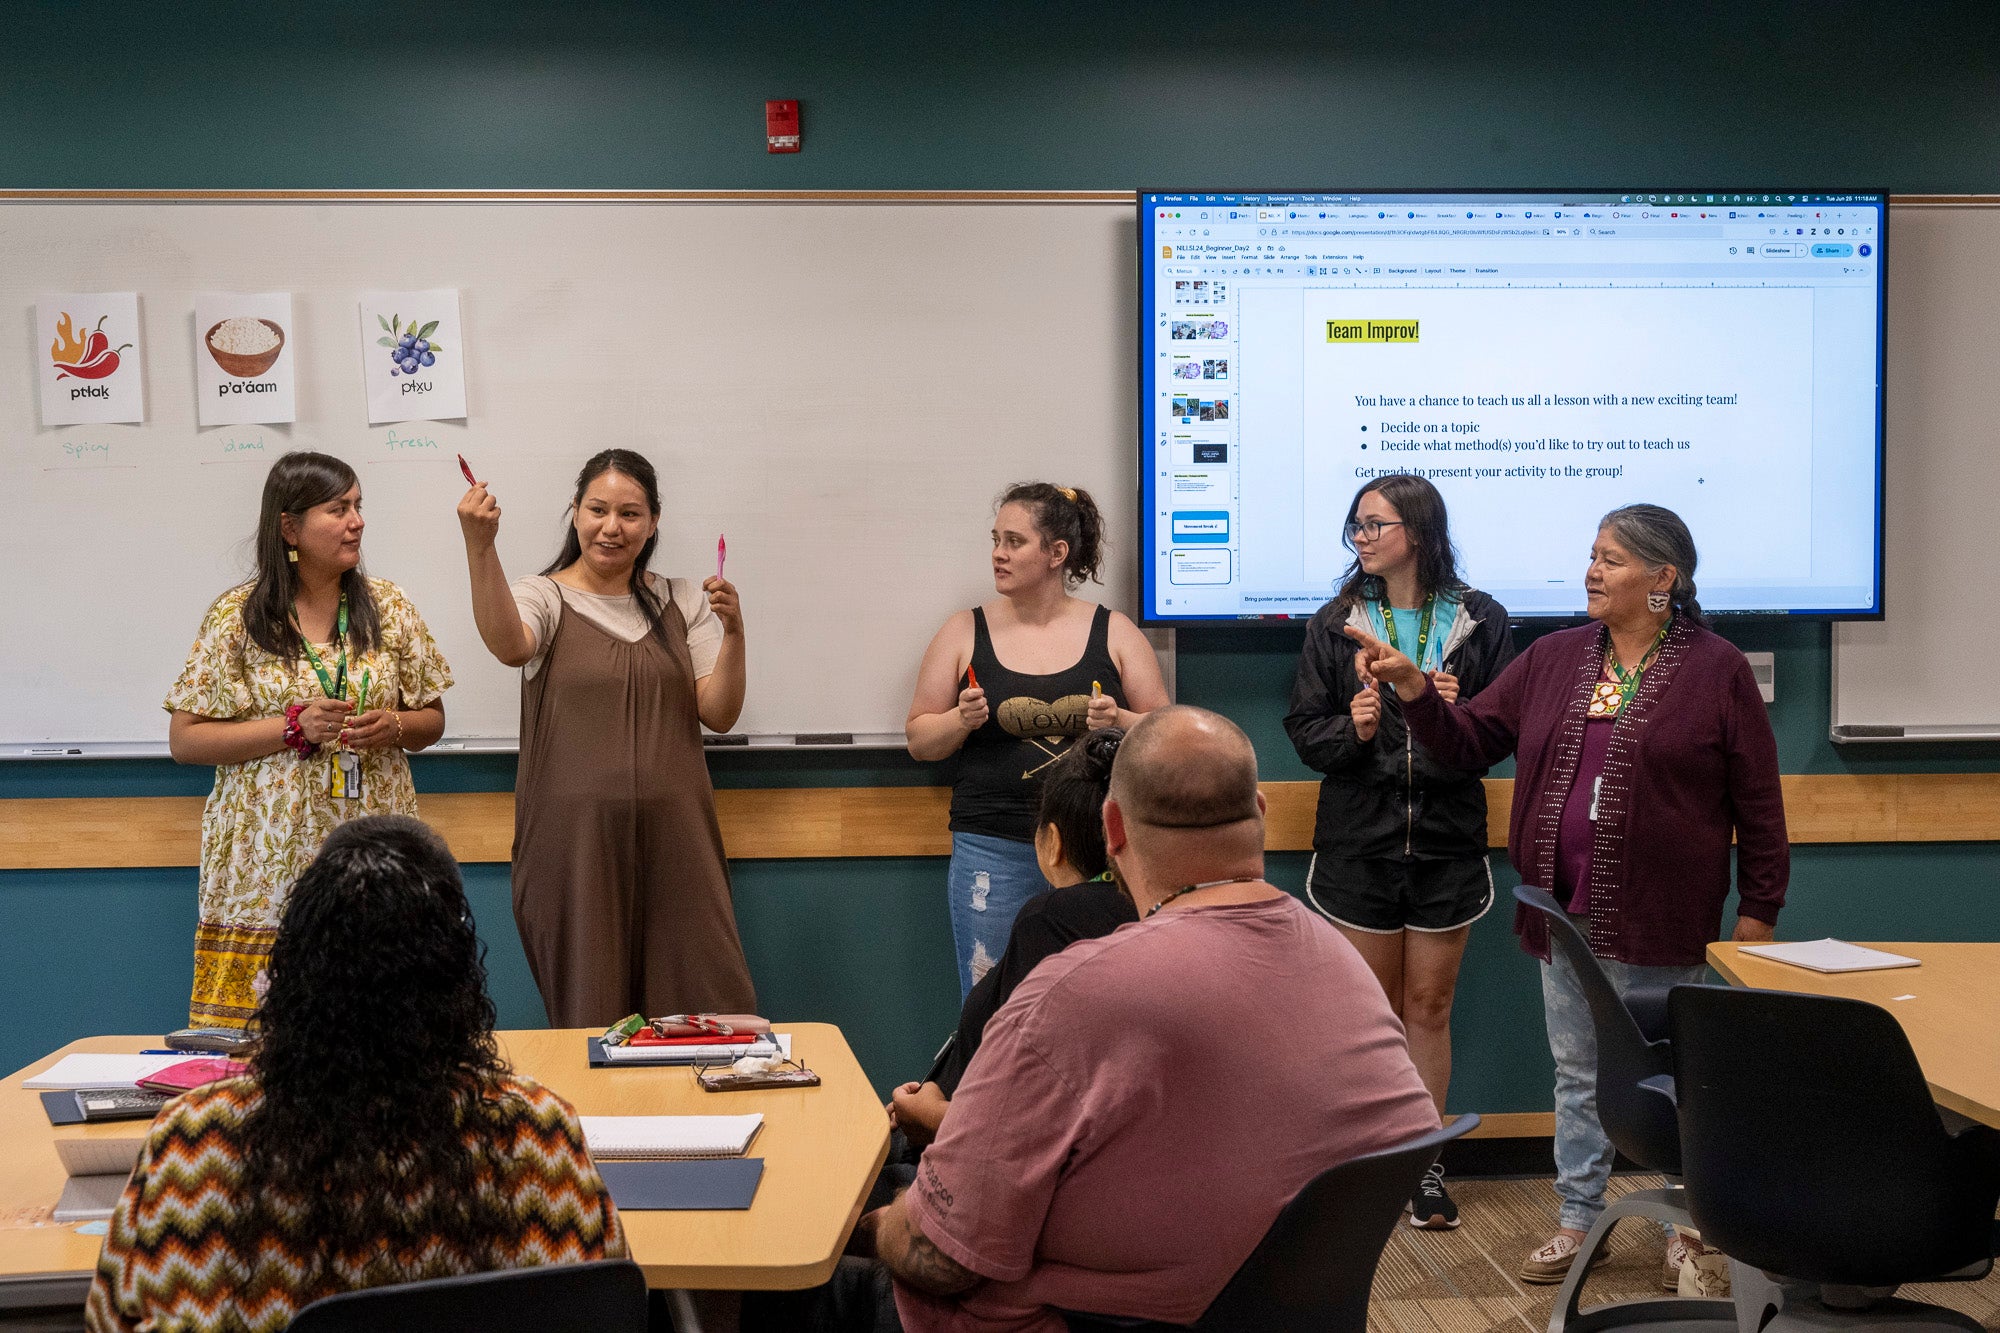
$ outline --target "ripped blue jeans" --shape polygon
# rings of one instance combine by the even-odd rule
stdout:
[[[1554,1151],[1560,1227],[1588,1231],[1606,1206],[1604,1199],[1615,1153],[1597,1117],[1597,1055],[1594,1025],[1582,985],[1559,949],[1541,971],[1547,1033],[1556,1068]],[[1705,981],[1705,964],[1683,967],[1634,965],[1599,958],[1602,969],[1620,996],[1634,987],[1658,988]]]
[[[998,961],[1007,944],[1015,916],[1028,899],[1050,887],[1041,874],[1032,844],[986,835],[954,832],[948,874],[948,902],[957,955],[962,1000],[978,979]]]

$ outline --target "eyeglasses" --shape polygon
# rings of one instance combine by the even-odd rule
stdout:
[[[1363,521],[1348,521],[1344,526],[1344,532],[1350,541],[1361,538],[1371,541],[1379,540],[1385,528],[1406,525],[1401,521],[1387,521],[1372,519]]]

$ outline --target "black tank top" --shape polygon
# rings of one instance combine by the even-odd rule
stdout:
[[[997,660],[982,607],[973,609],[975,632],[971,666],[987,696],[989,720],[967,737],[958,758],[951,808],[950,830],[1029,842],[1034,838],[1043,774],[1085,731],[1093,680],[1123,708],[1125,700],[1118,671],[1108,650],[1109,610],[1099,605],[1094,614],[1084,655],[1071,667],[1045,676],[1009,671]],[[970,683],[961,678],[961,691]]]

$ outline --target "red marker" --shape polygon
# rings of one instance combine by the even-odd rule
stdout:
[[[461,471],[469,485],[477,487],[480,483],[476,479],[462,454],[457,454],[457,460]]]
[[[980,687],[976,677],[976,673],[971,665],[968,663],[967,672],[968,687],[972,689],[979,689]]]
[[[717,546],[717,562],[716,577],[718,581],[722,581],[724,576],[724,567],[726,556],[726,535],[719,535]]]

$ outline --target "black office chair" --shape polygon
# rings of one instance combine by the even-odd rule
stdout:
[[[1590,1008],[1597,1049],[1597,1110],[1605,1134],[1617,1151],[1643,1168],[1676,1178],[1681,1172],[1681,1133],[1671,1095],[1672,1043],[1663,1039],[1667,1007],[1663,993],[1637,994],[1621,998],[1575,923],[1545,889],[1522,885],[1513,890],[1516,900],[1545,917],[1551,949],[1559,952],[1578,978]],[[1665,1188],[1629,1192],[1606,1208],[1582,1243],[1553,1305],[1549,1333],[1590,1333],[1637,1324],[1670,1323],[1716,1327],[1735,1323],[1735,1312],[1730,1300],[1669,1297],[1616,1302],[1580,1310],[1582,1290],[1591,1268],[1618,1222],[1633,1216],[1693,1228],[1685,1190],[1671,1183]],[[1642,1029],[1635,1007],[1656,1024],[1654,1037]]]
[[[649,1296],[641,1269],[628,1259],[503,1270],[345,1292],[316,1301],[302,1309],[289,1327],[293,1333],[460,1333],[468,1329],[486,1333],[647,1333]]]
[[[1890,1298],[1901,1283],[1977,1279],[1990,1272],[2000,1238],[1994,1219],[2000,1199],[2000,1134],[1980,1126],[1948,1132],[1904,1033],[1886,1009],[1851,999],[1708,986],[1681,986],[1672,990],[1670,1009],[1686,1186],[1702,1238],[1731,1256],[1732,1288],[1746,1330],[1786,1333],[1892,1324],[1901,1329],[1978,1330],[1979,1320],[1938,1306]]]
[[[1317,1175],[1284,1207],[1254,1251],[1194,1325],[1194,1333],[1365,1333],[1370,1289],[1381,1254],[1417,1186],[1446,1143],[1475,1129],[1480,1117],[1468,1114],[1407,1144],[1346,1162]],[[1162,1333],[1190,1326],[1065,1311],[1070,1333]]]

